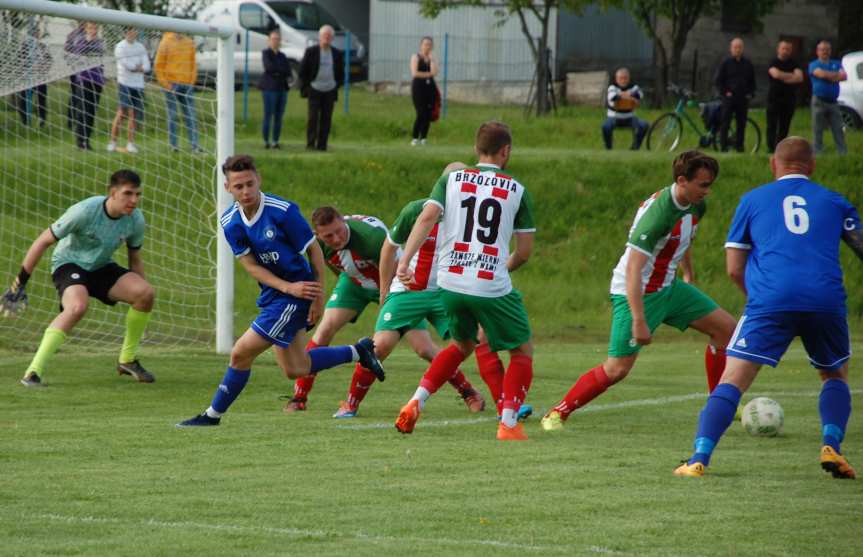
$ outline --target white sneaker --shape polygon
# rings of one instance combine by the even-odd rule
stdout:
[[[427,140],[425,139],[421,139],[420,142],[420,144],[424,146],[425,145],[427,144]]]
[[[411,146],[417,146],[419,142],[417,139],[412,139],[411,142]]]
[[[112,152],[116,151],[116,142],[112,141],[107,145],[107,151]]]
[[[126,144],[126,152],[134,154],[139,152],[139,150],[135,144],[130,142]]]

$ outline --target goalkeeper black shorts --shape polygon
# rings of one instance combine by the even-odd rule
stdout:
[[[56,269],[52,275],[54,284],[61,299],[66,288],[73,285],[84,285],[87,289],[90,297],[95,298],[108,305],[114,306],[117,302],[108,298],[108,292],[121,277],[131,271],[111,261],[111,263],[92,271],[88,271],[73,263],[65,264]]]

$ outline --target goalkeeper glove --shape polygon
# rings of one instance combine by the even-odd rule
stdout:
[[[22,268],[10,287],[3,295],[0,301],[0,313],[4,317],[16,317],[25,311],[28,305],[28,300],[25,289],[26,284],[30,277],[30,274]]]

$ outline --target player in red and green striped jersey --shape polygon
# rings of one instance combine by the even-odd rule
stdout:
[[[687,151],[673,161],[673,184],[655,193],[640,206],[630,231],[626,249],[614,271],[610,289],[613,314],[608,356],[605,362],[582,375],[560,403],[553,408],[541,421],[543,429],[550,431],[562,429],[564,422],[573,411],[584,406],[614,384],[624,379],[632,369],[641,347],[651,343],[653,332],[663,323],[676,327],[682,331],[690,327],[708,335],[710,339],[705,355],[705,365],[709,392],[718,384],[725,366],[725,349],[735,329],[735,320],[711,299],[690,283],[693,274],[687,257],[690,244],[706,211],[705,201],[719,172],[719,165],[716,160],[697,151]],[[677,268],[679,264],[684,268],[684,281],[677,279]]]
[[[380,275],[378,266],[381,248],[387,238],[387,227],[379,218],[368,216],[342,216],[334,207],[324,206],[314,210],[311,219],[314,231],[322,248],[325,262],[338,276],[338,281],[325,307],[323,317],[306,349],[329,345],[336,333],[349,322],[355,322],[369,303],[378,303],[380,298]],[[308,396],[314,384],[314,378],[309,376],[298,379],[295,383],[293,398],[285,406],[285,412],[305,411]],[[415,351],[422,357],[428,356],[431,340],[421,322],[408,336]],[[357,365],[352,382],[352,386],[371,372]],[[454,378],[462,388],[474,390],[468,381],[462,376]],[[335,417],[351,417],[341,415],[341,408]]]

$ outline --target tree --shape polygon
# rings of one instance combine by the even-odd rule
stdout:
[[[551,107],[547,93],[549,86],[548,80],[549,72],[547,52],[550,17],[553,9],[567,9],[578,13],[587,5],[593,3],[593,0],[507,0],[494,6],[483,0],[420,0],[420,13],[425,17],[433,19],[446,9],[468,6],[494,8],[500,17],[500,25],[513,16],[518,18],[522,32],[529,44],[536,67],[536,87],[537,93],[533,102],[537,116],[548,113]],[[536,18],[541,26],[541,33],[537,40],[531,33],[528,23],[530,18]]]
[[[778,0],[603,0],[604,6],[616,6],[629,12],[649,37],[654,41],[656,56],[655,71],[656,102],[662,104],[670,78],[672,82],[679,82],[681,61],[689,33],[701,16],[714,15],[722,9],[736,11],[736,21],[745,20],[754,28],[758,29],[761,25],[760,18],[772,11]],[[662,33],[661,28],[664,19],[670,26],[668,33]]]

